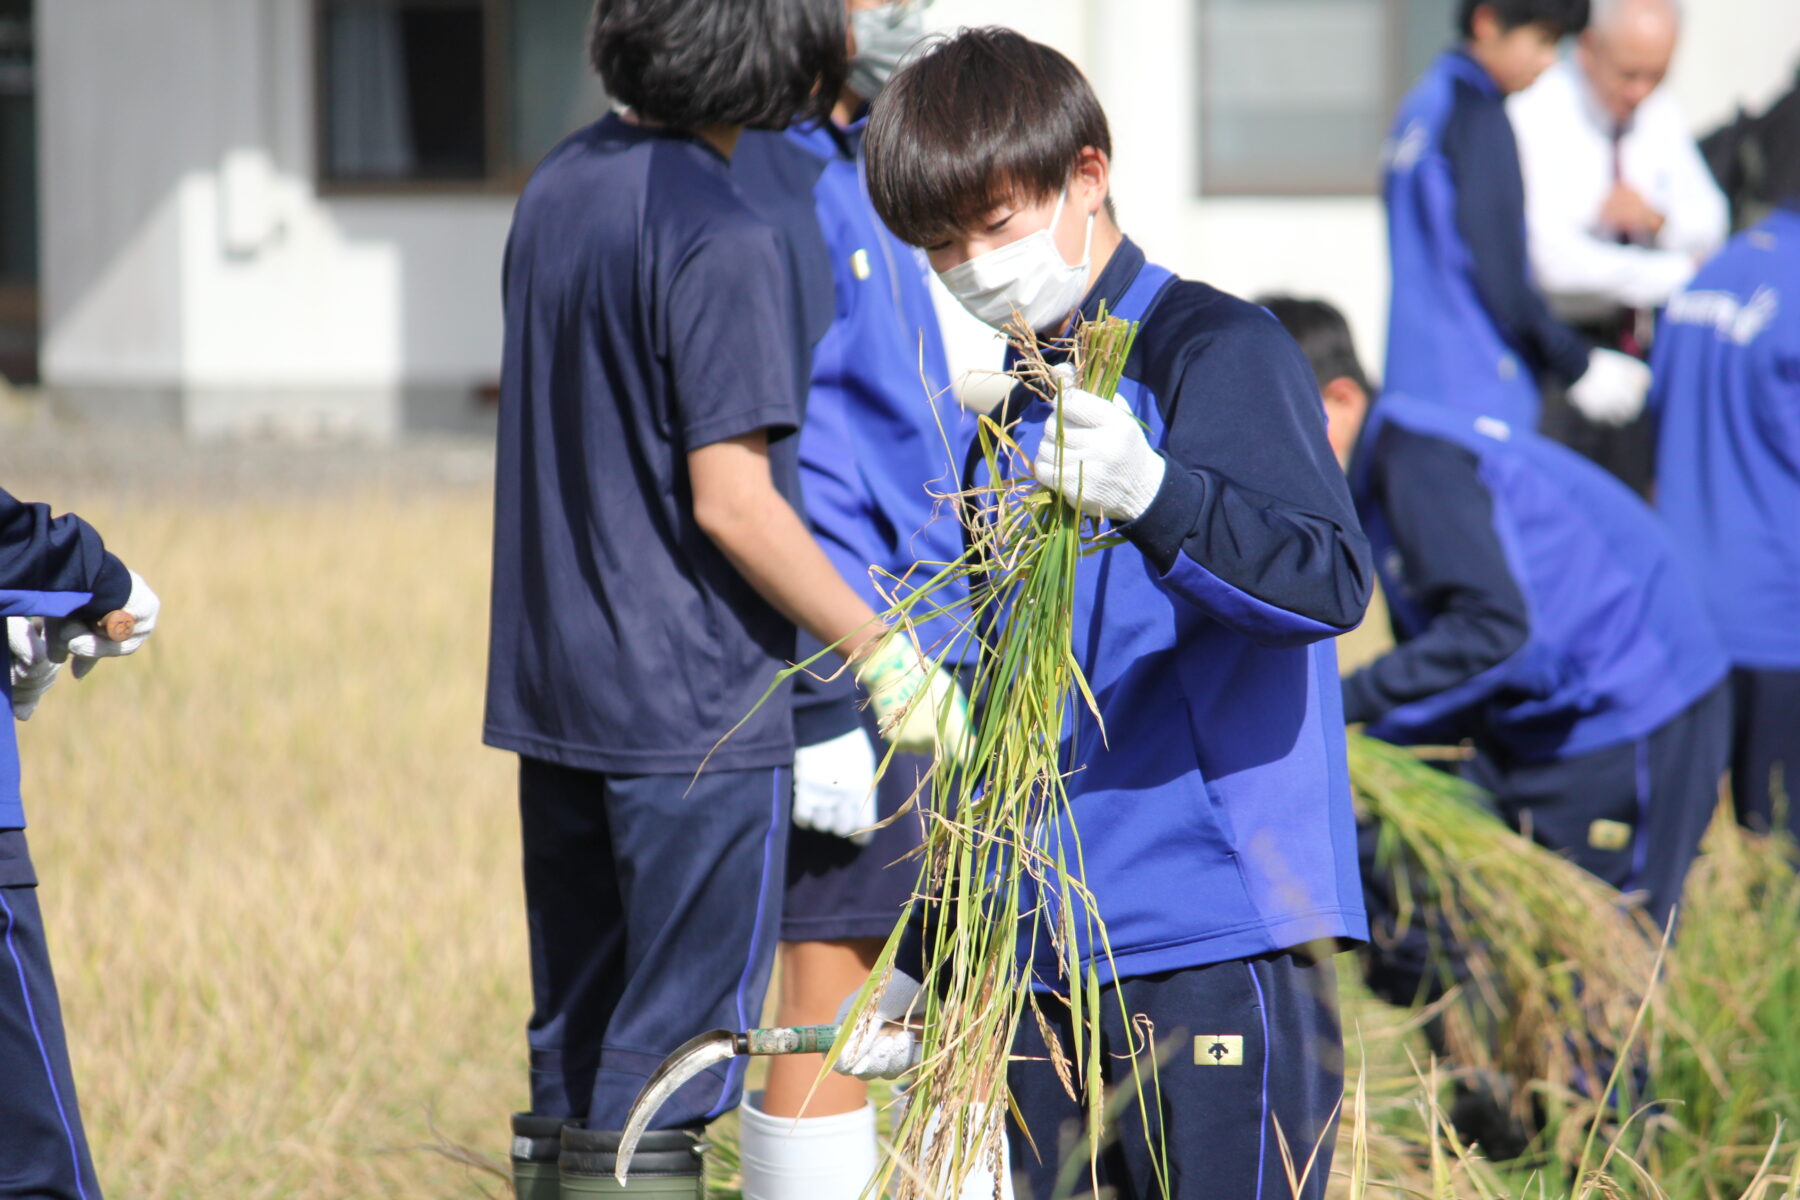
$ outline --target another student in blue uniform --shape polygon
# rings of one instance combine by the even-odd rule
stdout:
[[[1372,542],[1398,646],[1343,681],[1344,715],[1376,736],[1402,744],[1475,743],[1469,778],[1491,792],[1503,817],[1622,891],[1642,893],[1645,909],[1657,924],[1668,920],[1713,809],[1726,756],[1730,703],[1724,661],[1693,587],[1656,518],[1630,490],[1591,461],[1531,431],[1392,392],[1374,400],[1341,313],[1319,300],[1273,299],[1267,303],[1307,352],[1324,396],[1332,445],[1347,469],[1360,518]]]
[[[923,3],[850,1],[853,50],[848,81],[830,118],[805,121],[783,133],[747,131],[732,158],[733,177],[751,205],[789,232],[809,328],[827,325],[811,356],[811,389],[798,447],[804,511],[827,556],[872,607],[887,607],[877,582],[891,589],[918,564],[925,578],[962,552],[962,534],[953,507],[938,498],[955,489],[955,474],[973,427],[956,402],[921,254],[897,240],[876,216],[861,178],[860,150],[867,109],[905,52],[923,36]],[[844,994],[858,988],[915,889],[921,822],[907,816],[872,834],[860,831],[896,815],[913,797],[930,758],[896,755],[876,788],[875,728],[846,675],[825,683],[803,675],[795,692],[795,797],[780,948],[778,1025],[830,1023]],[[819,1055],[772,1059],[763,1094],[740,1109],[740,1162],[745,1200],[858,1200],[877,1166],[876,1115],[863,1081],[839,1075],[820,1080]],[[968,650],[952,616],[919,627],[920,644],[957,664]]]
[[[101,1195],[82,1126],[36,890],[37,879],[28,850],[16,738],[10,723],[0,730],[0,1195],[55,1200],[100,1200]],[[12,717],[27,720],[72,654],[79,678],[101,657],[133,653],[153,631],[160,604],[146,584],[104,547],[97,531],[73,514],[53,518],[47,506],[22,502],[0,491],[0,612],[8,627],[11,661],[5,684]],[[129,639],[116,643],[98,635],[89,623],[123,608],[138,624]]]
[[[610,1176],[616,1136],[643,1081],[679,1043],[708,1028],[756,1024],[767,985],[780,913],[793,741],[786,702],[756,705],[794,651],[796,624],[854,660],[895,743],[916,751],[961,736],[966,714],[954,683],[901,638],[884,638],[869,604],[837,573],[794,508],[803,395],[794,299],[778,233],[746,206],[730,181],[729,157],[744,126],[781,127],[844,76],[843,0],[599,0],[589,50],[610,96],[630,108],[574,134],[548,155],[520,196],[504,264],[505,323],[486,742],[521,754],[520,799],[534,999],[530,1028],[532,1111],[515,1119],[515,1173],[522,1193],[554,1194],[555,1177]],[[738,1103],[744,1065],[738,1060],[694,1081],[661,1110],[633,1184],[665,1170],[701,1185],[692,1131]]]
[[[1522,173],[1504,99],[1528,86],[1554,62],[1559,38],[1581,32],[1588,22],[1589,0],[1460,0],[1461,46],[1442,55],[1400,106],[1384,156],[1392,281],[1386,383],[1392,390],[1467,413],[1501,418],[1517,429],[1536,429],[1540,405],[1538,376],[1553,376],[1568,387],[1570,402],[1591,419],[1617,425],[1641,411],[1650,379],[1645,364],[1615,350],[1599,348],[1555,317],[1529,277]]]
[[[923,247],[943,282],[975,315],[997,327],[1017,312],[1046,337],[1101,309],[1142,323],[1118,401],[1068,389],[1060,449],[1044,426],[1050,407],[1016,390],[1006,411],[1044,483],[1106,518],[1128,542],[1084,559],[1078,571],[1074,650],[1100,703],[1110,745],[1086,722],[1065,749],[1090,888],[1109,931],[1113,959],[1101,962],[1108,1030],[1100,1057],[1109,1083],[1128,1077],[1120,1008],[1147,1015],[1166,1054],[1153,1129],[1128,1109],[1100,1160],[1100,1184],[1127,1198],[1158,1196],[1151,1146],[1166,1144],[1172,1196],[1289,1195],[1276,1130],[1304,1155],[1320,1150],[1302,1196],[1323,1196],[1342,1081],[1332,952],[1365,937],[1332,637],[1358,624],[1372,587],[1367,545],[1327,443],[1316,390],[1299,350],[1267,313],[1201,283],[1177,279],[1121,234],[1110,212],[1110,131],[1090,85],[1064,56],[1008,30],[979,28],[938,44],[900,71],[875,105],[866,140],[870,192],[883,219],[904,241]],[[1081,1116],[1046,1057],[1038,1028],[1027,1020],[1017,1046],[1011,1088],[1029,1137],[1010,1138],[1020,1194],[1048,1198]],[[910,1035],[892,1028],[851,1052],[841,1069],[889,1072],[907,1063]],[[1050,946],[1033,947],[1047,991],[1057,984]]]
[[[1777,785],[1786,793],[1786,827],[1800,837],[1800,548],[1800,179],[1793,179],[1793,196],[1761,225],[1735,238],[1666,308],[1654,353],[1657,381],[1652,401],[1660,422],[1657,480],[1658,506],[1682,559],[1691,569],[1731,664],[1735,706],[1731,781],[1739,820],[1756,829],[1774,826]]]

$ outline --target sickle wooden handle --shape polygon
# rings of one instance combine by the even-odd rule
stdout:
[[[113,611],[96,622],[96,627],[101,634],[109,640],[115,642],[124,642],[134,635],[136,624],[136,618],[128,612],[122,609]]]

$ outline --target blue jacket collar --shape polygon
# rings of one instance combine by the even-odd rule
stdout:
[[[1124,237],[1082,302],[1080,309],[1081,316],[1087,320],[1095,319],[1102,304],[1110,311],[1116,310],[1125,295],[1137,278],[1147,261],[1144,252],[1128,237]]]
[[[1503,94],[1498,84],[1487,70],[1466,49],[1458,48],[1446,52],[1440,59],[1440,63],[1451,75],[1472,85],[1485,95],[1494,99],[1504,99]]]
[[[795,123],[788,128],[788,136],[821,158],[834,158],[855,161],[867,120],[866,115],[848,126],[840,126],[830,120],[815,120]]]

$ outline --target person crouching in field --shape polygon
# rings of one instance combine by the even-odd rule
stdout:
[[[1338,311],[1322,301],[1277,297],[1264,301],[1305,349],[1324,399],[1332,445],[1348,474],[1359,513],[1373,545],[1397,647],[1344,679],[1343,714],[1377,738],[1405,745],[1473,743],[1463,775],[1491,795],[1498,814],[1513,827],[1631,896],[1658,927],[1670,921],[1717,800],[1728,747],[1730,710],[1725,658],[1663,527],[1632,490],[1590,460],[1534,432],[1392,391],[1376,398],[1358,362],[1348,324]],[[1380,932],[1368,959],[1368,982],[1386,1000],[1403,1006],[1434,998],[1461,969],[1437,954],[1424,922],[1399,923],[1389,881],[1375,873],[1372,829],[1364,842],[1370,912]],[[1516,1155],[1522,1135],[1482,1086],[1460,1093],[1451,1118],[1492,1157]]]
[[[973,29],[935,45],[897,74],[874,106],[865,147],[875,209],[902,240],[923,248],[945,285],[976,316],[998,328],[1018,315],[1047,340],[1101,310],[1142,323],[1118,399],[1066,389],[1062,443],[1044,425],[1051,408],[1018,388],[1003,413],[1045,484],[1113,525],[1126,542],[1084,558],[1077,571],[1073,649],[1098,701],[1110,744],[1087,722],[1065,749],[1068,788],[1098,915],[1108,928],[1101,1069],[1109,1087],[1132,1077],[1124,1013],[1147,1017],[1165,1065],[1149,1120],[1128,1105],[1098,1161],[1097,1185],[1122,1198],[1288,1195],[1279,1143],[1319,1154],[1300,1195],[1323,1196],[1343,1078],[1332,953],[1365,937],[1332,637],[1360,622],[1373,580],[1366,541],[1326,440],[1316,388],[1299,349],[1269,314],[1202,283],[1180,280],[1121,235],[1110,208],[1110,133],[1090,85],[1066,57],[1007,29]],[[1018,1193],[1047,1200],[1081,1127],[1082,1110],[1057,1078],[1037,1025],[1024,1022],[1008,1079],[1020,1122],[1009,1140]],[[1035,946],[1042,1007],[1071,1045],[1051,946]],[[838,1068],[892,1072],[906,1058],[851,1046]],[[878,1038],[910,1038],[890,1025]]]
[[[1343,682],[1345,717],[1379,738],[1403,744],[1474,743],[1466,776],[1491,793],[1507,822],[1626,893],[1636,893],[1653,923],[1668,922],[1714,807],[1726,759],[1730,710],[1725,660],[1690,579],[1655,516],[1627,487],[1582,456],[1528,430],[1392,393],[1375,398],[1360,368],[1344,317],[1321,301],[1274,297],[1266,302],[1308,353],[1326,403],[1332,445],[1344,463],[1364,526],[1371,535],[1398,646]]]
[[[891,637],[824,555],[797,510],[795,430],[801,425],[804,377],[791,287],[777,232],[748,208],[731,183],[729,159],[743,127],[781,127],[842,83],[846,40],[843,0],[598,0],[589,52],[611,98],[630,107],[571,135],[543,160],[519,199],[503,265],[505,322],[485,741],[520,754],[519,794],[534,1006],[529,1028],[532,1112],[514,1117],[514,1168],[520,1196],[551,1197],[580,1189],[611,1191],[618,1132],[647,1076],[683,1041],[708,1029],[756,1025],[768,983],[779,922],[794,745],[786,698],[756,708],[777,672],[794,657],[796,625],[853,660],[895,745],[923,751],[967,721],[959,690],[903,637]],[[693,1080],[658,1112],[626,1191],[702,1195],[697,1129],[739,1103],[744,1066],[740,1058]]]

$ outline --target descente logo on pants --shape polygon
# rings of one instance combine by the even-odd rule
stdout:
[[[1194,1061],[1197,1066],[1242,1066],[1244,1059],[1243,1035],[1199,1035],[1194,1040]]]

